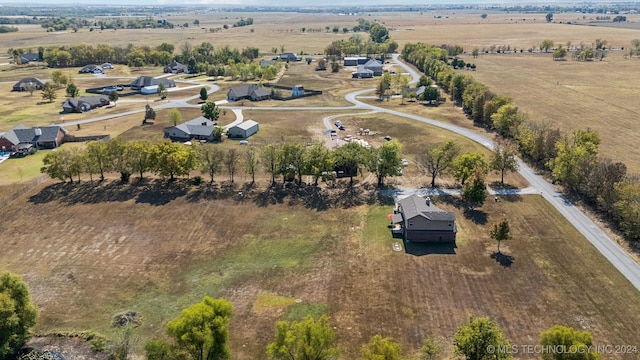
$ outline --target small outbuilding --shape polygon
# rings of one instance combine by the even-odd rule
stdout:
[[[294,85],[292,89],[292,96],[295,97],[302,96],[305,94],[304,87],[303,85]]]
[[[343,66],[353,66],[364,65],[369,59],[366,57],[355,56],[351,56],[349,57],[344,57],[343,62]]]
[[[258,123],[253,120],[247,120],[239,124],[231,127],[227,130],[228,138],[241,139],[245,139],[258,132],[259,128]]]

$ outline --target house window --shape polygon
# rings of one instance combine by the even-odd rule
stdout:
[[[413,223],[411,222],[409,222],[409,227],[412,227]]]

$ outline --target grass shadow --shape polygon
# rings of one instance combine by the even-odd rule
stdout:
[[[455,242],[447,243],[418,243],[414,242],[404,241],[404,248],[406,253],[411,255],[418,256],[423,256],[433,254],[456,254],[455,250],[457,247]]]
[[[493,259],[499,264],[504,267],[510,267],[513,263],[515,258],[513,256],[501,253],[502,252],[494,252],[489,256]]]

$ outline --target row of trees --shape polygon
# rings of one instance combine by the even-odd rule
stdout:
[[[629,240],[640,240],[640,223],[637,219],[640,212],[640,179],[636,176],[627,174],[626,164],[598,156],[599,135],[593,130],[577,130],[568,135],[546,123],[533,122],[512,103],[512,99],[494,94],[484,85],[475,80],[470,74],[456,73],[442,57],[442,52],[438,49],[422,43],[405,45],[403,57],[431,77],[443,88],[448,90],[453,100],[460,102],[473,121],[496,131],[502,138],[513,140],[521,153],[535,165],[551,172],[554,181],[561,183],[570,191],[578,195],[613,221]]]
[[[231,355],[229,344],[229,325],[233,305],[224,299],[213,299],[206,296],[201,302],[183,310],[180,316],[168,322],[165,330],[171,341],[155,340],[147,342],[144,347],[147,360],[179,359],[203,360],[208,359],[229,359]],[[280,321],[276,323],[274,339],[266,348],[266,355],[272,360],[325,360],[336,359],[340,352],[335,343],[335,333],[327,315],[323,315],[316,319],[311,316],[299,321]],[[498,325],[489,318],[469,316],[467,323],[459,327],[454,335],[453,344],[455,354],[468,359],[491,359],[504,360],[512,358],[513,348]],[[392,338],[374,335],[367,344],[361,345],[359,360],[403,360],[418,359],[433,360],[441,358],[444,344],[427,336],[417,354],[404,356],[401,345]],[[557,325],[541,333],[539,344],[547,348],[564,349],[564,353],[572,355],[577,360],[595,360],[600,358],[598,354],[589,350],[594,343],[590,332],[576,330],[565,326]],[[556,359],[554,352],[544,352],[541,357],[546,360]]]

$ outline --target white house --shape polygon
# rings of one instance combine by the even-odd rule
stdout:
[[[229,138],[240,138],[245,139],[258,132],[259,128],[258,123],[253,120],[247,120],[226,130]]]

